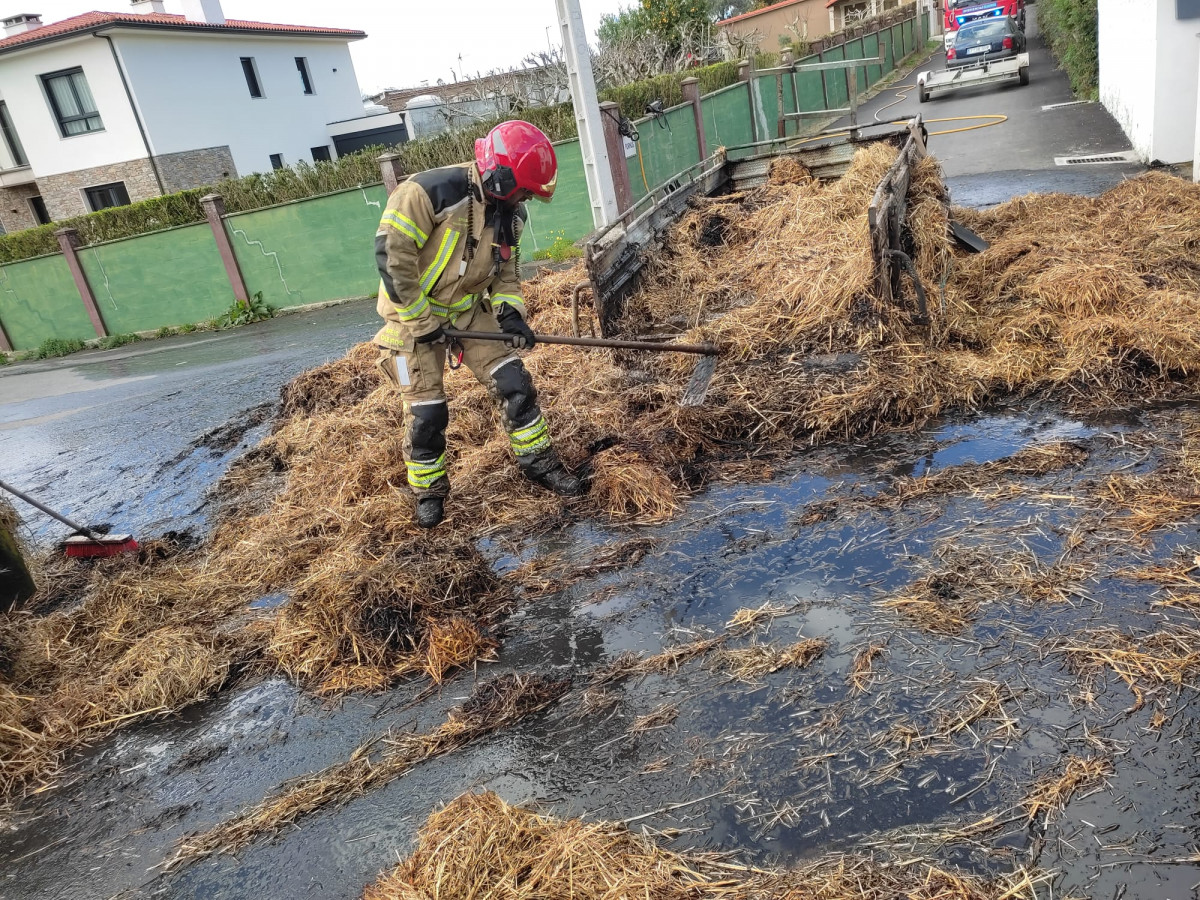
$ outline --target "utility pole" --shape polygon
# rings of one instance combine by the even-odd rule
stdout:
[[[578,129],[586,179],[595,227],[600,228],[609,225],[617,219],[619,213],[598,101],[587,38],[579,0],[555,0],[560,28],[572,101]]]

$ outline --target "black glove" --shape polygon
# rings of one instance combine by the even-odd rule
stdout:
[[[502,304],[497,319],[501,329],[504,333],[510,336],[509,345],[518,350],[534,348],[536,341],[535,334],[517,310],[508,304]]]
[[[435,330],[423,335],[414,338],[415,343],[420,344],[431,344],[444,342],[446,339],[446,335],[444,331],[443,326],[439,324]]]

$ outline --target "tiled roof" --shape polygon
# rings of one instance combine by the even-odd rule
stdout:
[[[37,42],[62,38],[108,26],[161,27],[168,30],[189,29],[212,31],[249,32],[262,34],[327,36],[357,39],[366,37],[365,32],[356,30],[266,23],[233,19],[227,19],[223,25],[191,20],[181,15],[152,13],[146,14],[101,12],[93,11],[34,29],[30,31],[0,39],[0,52]]]
[[[804,0],[783,0],[772,5],[757,9],[717,22],[717,25],[725,25],[746,19],[752,18],[771,11],[804,2]]]

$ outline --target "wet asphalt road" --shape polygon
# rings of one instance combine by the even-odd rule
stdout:
[[[277,400],[279,389],[299,372],[344,354],[347,348],[374,335],[378,320],[370,300],[285,317],[222,333],[202,333],[131,345],[117,350],[84,352],[61,359],[14,364],[0,368],[0,465],[4,478],[85,524],[111,523],[136,535],[201,527],[203,493],[223,470],[231,454],[192,448],[196,441],[249,407]],[[40,538],[59,535],[64,528],[31,511],[26,521]],[[251,432],[243,446],[262,432]]]
[[[1187,856],[1198,837],[1195,741],[1186,700],[1159,738],[1141,741],[1148,713],[1120,718],[1130,696],[1117,684],[1081,713],[1073,695],[1079,686],[1051,656],[1016,671],[1017,643],[1085,625],[1118,623],[1149,591],[1125,586],[1108,608],[1093,595],[1042,613],[1004,606],[989,611],[967,642],[935,640],[898,629],[872,605],[881,593],[910,579],[922,554],[965,531],[986,545],[1034,547],[1051,559],[1070,523],[1025,502],[799,526],[795,519],[806,503],[880,485],[889,477],[1000,457],[1030,443],[1063,438],[1096,442],[1098,471],[1133,463],[1111,448],[1139,421],[1079,422],[1044,413],[956,423],[799,459],[768,485],[718,487],[690,503],[680,521],[650,532],[662,545],[634,570],[591,580],[515,615],[497,672],[540,670],[579,676],[630,647],[649,651],[702,629],[719,629],[735,609],[771,601],[794,607],[762,640],[825,637],[832,648],[811,671],[773,675],[760,687],[734,684],[700,668],[629,686],[611,717],[581,722],[569,707],[469,748],[233,858],[207,861],[165,882],[155,869],[181,835],[205,827],[261,797],[284,779],[343,759],[363,740],[389,729],[429,729],[470,690],[470,674],[451,682],[440,696],[400,714],[421,684],[328,706],[277,680],[232,692],[168,722],[136,726],[105,741],[74,765],[74,782],[32,803],[10,823],[0,823],[0,899],[45,900],[146,896],[189,898],[350,898],[403,851],[430,810],[470,787],[491,787],[513,802],[539,801],[556,813],[625,818],[717,792],[712,801],[646,820],[651,826],[683,828],[682,843],[740,851],[748,858],[775,861],[860,846],[893,828],[982,814],[1012,800],[1065,749],[1085,753],[1097,736],[1124,753],[1115,789],[1074,802],[1040,863],[1064,872],[1054,893],[1147,900],[1190,896],[1195,871],[1169,864],[1121,869],[1132,855]],[[204,492],[262,428],[228,451],[195,446],[204,433],[277,396],[280,387],[301,370],[335,357],[376,330],[373,303],[361,302],[239,329],[0,369],[0,471],[86,522],[110,521],[143,535],[205,525]],[[1066,99],[1063,78],[1036,56],[1032,85],[927,103],[930,115],[1009,114],[1005,126],[930,139],[960,203],[988,205],[1033,188],[1096,193],[1126,172],[1112,167],[1067,172],[1052,163],[1056,152],[1114,149],[1111,121],[1096,106],[1043,115],[1039,105]],[[878,762],[862,739],[900,717],[922,717],[930,686],[953,694],[983,676],[1021,680],[1021,740],[968,742],[942,757],[920,760],[881,787],[863,782]],[[844,674],[858,648],[875,639],[893,641],[881,688],[856,705],[845,697]],[[985,855],[964,847],[949,856],[980,871],[1007,871],[1029,857],[1033,836],[1016,826]],[[680,705],[678,725],[634,741],[623,735],[632,720],[665,701]],[[629,536],[581,525],[546,542],[568,552]],[[1191,528],[1154,548],[1160,556],[1196,537]],[[808,760],[829,751],[848,762],[833,767]],[[1047,483],[1047,491],[1069,491],[1074,475]],[[30,517],[40,537],[59,533]]]

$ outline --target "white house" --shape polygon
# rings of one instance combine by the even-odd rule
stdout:
[[[1141,159],[1171,164],[1200,161],[1200,142],[1197,135],[1200,74],[1200,0],[1098,0],[1099,27],[1100,100],[1120,124]]]
[[[219,0],[183,0],[184,14],[167,14],[161,0],[134,0],[132,12],[93,12],[47,25],[34,13],[4,18],[5,35],[0,43],[0,222],[6,232],[209,183],[227,176],[237,176],[307,160],[329,159],[358,130],[381,134],[400,123],[367,122],[348,44],[367,36],[361,31],[232,20],[224,17]]]

